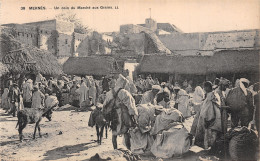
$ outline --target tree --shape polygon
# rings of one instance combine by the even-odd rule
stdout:
[[[89,33],[91,30],[88,26],[84,26],[79,18],[77,18],[77,15],[73,13],[69,12],[65,12],[67,13],[61,13],[55,16],[56,19],[59,20],[60,20],[73,23],[74,25],[74,32],[78,33],[85,34]]]

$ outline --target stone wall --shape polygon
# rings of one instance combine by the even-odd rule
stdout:
[[[72,48],[73,47],[72,51],[75,53],[78,53],[80,57],[81,55],[83,56],[87,56],[88,54],[88,36],[85,34],[73,33],[73,44]]]
[[[74,52],[79,54],[77,55],[80,57],[84,57],[89,56],[89,45],[88,40],[89,42],[88,38],[84,39],[78,46],[76,51]]]
[[[62,34],[64,33],[59,33],[59,35],[57,41],[57,57],[67,57],[72,56],[73,51],[72,50],[73,40],[72,42],[73,38],[72,35]]]
[[[125,34],[139,33],[143,31],[152,31],[148,29],[148,28],[140,26],[141,25],[126,24],[128,25],[121,25],[120,28],[120,33]]]
[[[15,28],[16,35],[15,33],[15,38],[22,43],[26,45],[37,46],[38,46],[38,32],[36,27],[31,26],[19,25],[15,25],[14,30]]]
[[[146,18],[148,19],[145,19],[145,27],[146,27],[152,30],[152,31],[156,31],[157,29],[157,22],[154,20],[150,18]]]
[[[57,55],[57,41],[58,35],[56,31],[54,30],[52,31],[44,29],[39,29],[38,40],[38,47],[41,49],[47,50],[54,54],[55,55]]]
[[[56,30],[56,20],[55,19],[53,20],[41,21],[29,23],[25,23],[24,25],[28,25],[37,27],[46,29],[47,30]]]
[[[159,39],[161,40],[164,45],[172,51],[193,51],[197,50],[212,51],[216,49],[223,49],[244,48],[253,48],[257,47],[258,44],[259,46],[259,33],[258,35],[259,30],[242,30],[240,31],[216,32],[204,33],[178,33],[163,35],[158,35]],[[193,52],[194,54],[197,52]]]
[[[119,34],[115,36],[114,37],[114,41],[117,45],[118,46],[116,50],[128,50],[134,52],[136,54],[144,54],[144,48],[145,38],[144,33],[131,33],[129,34]]]
[[[255,39],[257,31],[255,30],[246,30],[242,31],[224,32],[208,33],[204,33],[207,35],[207,39],[204,46],[203,47],[204,50],[211,50],[221,48],[219,49],[226,48],[253,48],[255,45]]]
[[[200,42],[199,38],[201,36],[197,33],[187,33],[183,34],[177,33],[173,33],[175,34],[159,35],[158,36],[158,37],[161,41],[168,49],[173,50],[199,50],[201,42],[200,44],[199,40]]]
[[[69,22],[67,22],[56,20],[56,29],[58,32],[71,34],[72,33],[74,32],[74,24]]]

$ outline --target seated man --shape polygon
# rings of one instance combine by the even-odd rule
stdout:
[[[191,140],[190,136],[187,129],[186,129],[182,123],[184,120],[183,116],[182,116],[181,112],[174,108],[169,108],[171,109],[166,109],[159,114],[156,118],[155,123],[153,128],[151,129],[150,134],[156,136],[156,138],[151,148],[151,152],[157,157],[164,158],[170,158],[174,156],[180,156],[185,153],[189,151]]]
[[[136,154],[142,154],[146,152],[146,151],[150,151],[150,149],[152,145],[154,140],[150,133],[149,133],[154,123],[156,116],[157,115],[161,113],[162,110],[163,112],[163,107],[161,106],[157,106],[150,104],[141,104],[137,106],[138,114],[138,120],[137,118],[138,127],[132,130],[130,130],[131,151]]]

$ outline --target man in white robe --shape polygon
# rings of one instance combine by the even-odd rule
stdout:
[[[88,99],[89,99],[89,89],[86,85],[84,81],[82,81],[82,83],[79,89],[79,96],[80,108],[82,108],[82,103]]]
[[[194,144],[201,147],[205,149],[207,149],[214,146],[216,140],[218,135],[222,132],[222,124],[221,120],[220,103],[221,103],[220,99],[218,95],[215,95],[215,93],[212,86],[213,86],[211,82],[208,81],[204,83],[204,89],[206,93],[206,97],[201,106],[201,109],[199,118],[196,130],[195,138],[195,142]]]
[[[196,115],[195,115],[191,129],[191,132],[190,132],[194,137],[196,133],[196,129],[200,113],[201,105],[204,99],[205,95],[204,91],[203,90],[200,86],[197,86],[195,89],[195,93],[194,91],[192,102],[194,111],[196,112]]]
[[[155,106],[151,104],[141,104],[137,106],[138,114],[138,120],[137,118],[138,126],[134,130],[130,130],[131,142],[131,151],[136,154],[142,154],[146,152],[146,151],[150,151],[150,149],[152,145],[154,140],[152,136],[150,135],[150,131],[154,123],[156,117],[155,114],[155,110],[159,108],[158,107],[164,108],[161,106]]]
[[[125,88],[130,86],[127,84],[129,84],[128,80],[120,74],[117,79],[115,85],[115,87],[108,92],[106,93],[106,97],[104,102],[103,105],[103,113],[104,113],[107,120],[111,121],[112,137],[112,141],[114,149],[117,149],[117,135],[121,135],[124,134],[125,142],[126,146],[129,150],[131,146],[130,141],[130,136],[128,132],[130,128],[135,126],[138,113],[137,109],[135,105],[135,101],[133,97],[129,91],[130,91],[130,89],[126,90]]]
[[[186,91],[182,89],[181,88],[177,94],[177,98],[176,103],[178,103],[178,110],[183,114],[184,118],[190,117],[191,115],[191,111],[189,105],[189,97]]]
[[[89,78],[89,96],[93,97],[92,98],[92,103],[93,101],[94,105],[96,105],[96,99],[97,101],[96,96],[97,98],[96,94],[97,96],[97,91],[96,84],[92,76],[90,77]]]
[[[32,100],[33,83],[34,82],[30,79],[28,79],[23,87],[23,96],[24,106],[28,108],[31,108]]]
[[[38,86],[36,84],[34,87],[34,91],[32,97],[32,103],[31,108],[43,108],[43,102],[45,101],[43,101],[45,97],[43,93],[40,91]]]

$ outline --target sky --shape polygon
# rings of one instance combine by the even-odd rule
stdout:
[[[151,17],[159,23],[169,23],[173,24],[186,33],[195,32],[201,32],[224,31],[232,30],[255,29],[260,29],[260,0],[119,0],[40,0],[0,0],[0,24],[13,23],[22,23],[53,19],[58,14],[64,12],[69,12],[76,13],[78,17],[84,24],[97,31],[102,32],[108,32],[119,31],[120,25],[125,24],[137,24],[144,23],[146,18],[150,18],[150,12],[149,8],[151,8]],[[91,9],[69,9],[61,9],[61,7],[76,7],[81,6],[83,7],[90,6]],[[41,7],[39,6],[45,7],[45,10],[29,10],[29,7]],[[101,6],[110,6],[114,9],[101,9]],[[93,9],[91,7],[99,7],[99,9]],[[21,10],[21,7],[25,7],[25,10]],[[60,8],[58,9],[54,9],[55,6]],[[118,5],[118,9],[114,8]]]

